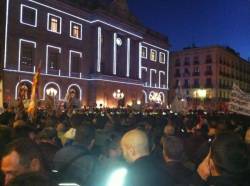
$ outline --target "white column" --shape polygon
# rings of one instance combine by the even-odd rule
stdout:
[[[166,73],[167,79],[167,83],[166,88],[169,89],[169,51],[167,51],[167,75]]]
[[[129,77],[130,75],[130,38],[127,38],[127,71],[126,76]]]
[[[143,78],[142,77],[142,73],[141,69],[142,63],[141,54],[142,50],[141,52],[142,48],[142,45],[140,41],[139,46],[139,79]]]
[[[101,59],[102,57],[101,58],[102,52],[101,54],[102,51],[101,50],[102,40],[101,42],[102,38],[102,31],[101,27],[98,27],[98,44],[97,42],[98,46],[97,59],[97,72],[101,72]]]
[[[116,41],[117,37],[117,33],[114,33],[113,38],[113,74],[116,75],[117,60],[117,46]]]
[[[7,58],[7,46],[8,34],[8,30],[9,14],[9,0],[6,0],[6,10],[5,25],[5,37],[4,52],[4,68],[6,68]]]

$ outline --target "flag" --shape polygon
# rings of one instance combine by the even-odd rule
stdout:
[[[32,117],[30,118],[34,118],[34,117],[36,113],[37,107],[37,98],[39,85],[40,79],[40,64],[39,67],[38,66],[37,71],[34,76],[33,79],[32,87],[31,98],[28,108],[27,113],[28,111],[28,114]]]

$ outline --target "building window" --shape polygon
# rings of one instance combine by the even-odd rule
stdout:
[[[50,51],[49,54],[49,62],[48,60],[49,69],[54,70],[58,70],[58,63],[59,59],[58,61],[59,55],[58,51]]]
[[[190,58],[189,57],[185,57],[184,60],[184,65],[190,65]]]
[[[69,65],[69,76],[74,77],[81,77],[81,63],[82,53],[77,51],[70,50]]]
[[[212,88],[212,79],[211,78],[207,78],[206,81],[206,88]]]
[[[37,27],[37,9],[27,6],[22,4],[21,6],[20,17],[20,22],[23,24],[28,25],[33,27]]]
[[[212,63],[212,56],[211,55],[207,55],[206,58],[206,63]],[[220,60],[221,62],[221,59]]]
[[[161,52],[160,51],[159,58],[159,62],[165,64],[165,53]]]
[[[184,82],[184,86],[182,87],[186,89],[189,88],[189,80],[185,79]]]
[[[194,88],[199,88],[200,86],[200,84],[199,79],[194,79]]]
[[[181,66],[181,64],[180,59],[176,59],[175,62],[175,66]]]
[[[156,63],[157,59],[157,51],[152,49],[151,48],[150,55],[150,59],[151,61],[155,61]]]
[[[82,40],[82,24],[76,23],[72,21],[70,21],[70,37],[77,39]]]
[[[147,47],[142,47],[141,50],[141,57],[147,59]]]
[[[58,16],[48,13],[47,24],[47,30],[55,33],[61,34],[62,18]]]
[[[193,60],[193,64],[195,65],[199,65],[199,57],[197,56],[195,56]]]
[[[34,46],[31,44],[26,43],[22,43],[21,56],[21,63],[22,65],[33,66],[33,60]]]

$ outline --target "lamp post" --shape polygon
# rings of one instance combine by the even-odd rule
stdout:
[[[195,91],[194,94],[195,98],[198,99],[196,98],[200,99],[203,104],[204,104],[204,99],[206,98],[207,94],[207,90],[205,89],[199,89]]]
[[[120,89],[118,89],[114,92],[113,93],[113,98],[117,100],[118,104],[119,107],[119,101],[123,99],[125,95],[124,94]]]

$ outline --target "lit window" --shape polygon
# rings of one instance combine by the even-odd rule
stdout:
[[[142,47],[141,52],[141,57],[147,59],[147,47]]]
[[[151,48],[150,56],[150,60],[153,61],[157,61],[157,51],[152,49]]]
[[[165,53],[161,52],[160,51],[159,62],[161,63],[165,63]]]
[[[72,21],[70,21],[71,28],[70,32],[70,36],[73,38],[75,38],[81,40],[82,38],[82,25],[74,22]]]
[[[47,25],[48,23],[47,28],[48,26],[47,30],[55,33],[61,34],[61,17],[56,16],[51,14],[48,14],[48,21]]]
[[[21,6],[20,17],[20,22],[23,24],[28,25],[33,27],[37,27],[37,9],[27,6],[22,4]]]

